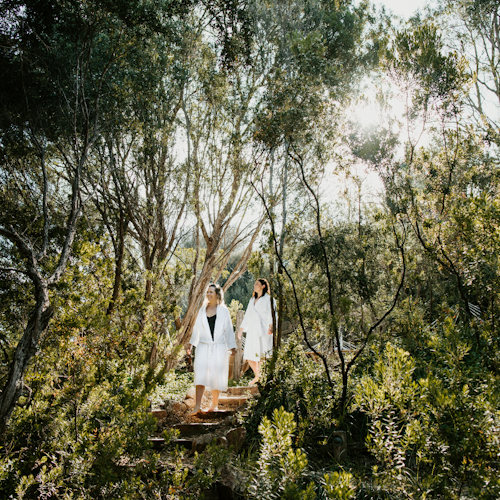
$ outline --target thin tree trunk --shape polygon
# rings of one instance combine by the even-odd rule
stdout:
[[[9,369],[9,376],[0,396],[0,434],[3,434],[11,415],[22,392],[23,386],[22,380],[28,365],[32,357],[36,354],[40,337],[42,333],[47,327],[49,322],[53,315],[53,307],[49,304],[48,290],[47,286],[40,285],[36,285],[36,303],[35,308],[30,316],[22,337],[17,346],[12,363]]]
[[[120,216],[117,250],[117,254],[115,257],[115,272],[113,292],[106,314],[111,316],[115,308],[119,295],[122,274],[122,270],[125,247],[125,236],[129,222],[129,220],[121,211]]]
[[[281,264],[278,271],[279,275],[278,280],[278,318],[276,331],[276,336],[274,344],[274,348],[278,348],[281,346],[282,336],[283,314],[283,288],[282,284],[283,270]],[[273,310],[273,321],[275,321],[274,312]]]
[[[238,339],[236,335],[237,352],[234,358],[233,374],[233,378],[235,381],[239,381],[241,377],[242,373],[241,373],[243,362],[243,358],[242,339]],[[236,332],[238,332],[244,317],[244,311],[237,311],[236,320]]]
[[[274,171],[274,147],[271,151],[269,183],[271,205],[270,209],[271,217],[274,217],[274,209],[273,211],[274,201],[273,179]],[[274,256],[272,252],[269,258],[269,276],[271,280],[274,275],[275,267]]]
[[[278,278],[278,319],[275,343],[276,348],[281,345],[282,335],[283,313],[283,286],[282,282],[283,274],[283,267],[281,263],[283,259],[284,248],[286,232],[287,214],[287,208],[286,204],[288,175],[288,163],[289,159],[288,154],[288,144],[286,141],[285,145],[286,151],[284,169],[284,171],[282,201],[282,229],[280,237],[279,253]]]

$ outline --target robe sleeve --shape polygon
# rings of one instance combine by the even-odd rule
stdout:
[[[227,348],[230,349],[237,348],[235,337],[234,329],[232,323],[230,314],[228,309],[225,307],[225,322],[224,333],[226,341]]]
[[[250,326],[250,319],[252,314],[251,309],[253,309],[254,305],[252,301],[252,297],[249,301],[246,312],[245,313],[244,318],[240,326],[243,330],[244,331],[246,332]]]
[[[200,311],[197,316],[197,317],[193,330],[189,343],[194,346],[196,347],[198,345],[200,336]]]

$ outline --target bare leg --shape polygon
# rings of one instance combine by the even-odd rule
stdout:
[[[218,406],[218,402],[220,391],[218,390],[212,390],[212,403],[208,411],[212,411],[217,410]]]
[[[201,385],[196,385],[196,403],[195,407],[192,412],[192,414],[195,414],[199,412],[201,407],[201,403],[205,387]]]
[[[260,375],[260,361],[258,361],[248,360],[250,366],[254,373],[254,379],[248,384],[251,385],[255,385],[259,379]]]

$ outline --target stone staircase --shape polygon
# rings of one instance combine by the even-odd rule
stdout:
[[[157,420],[157,428],[159,433],[166,427],[171,427],[179,431],[179,436],[173,442],[178,445],[194,452],[200,452],[214,440],[222,447],[226,448],[231,446],[234,450],[239,451],[245,439],[245,428],[237,426],[234,413],[244,407],[250,399],[259,396],[258,388],[254,386],[250,387],[229,387],[227,391],[219,396],[218,410],[207,412],[202,411],[194,415],[190,413],[195,402],[189,397],[183,403],[174,403],[185,412],[181,422],[168,426],[168,420],[171,415],[168,410],[153,410],[152,414]],[[149,439],[155,449],[162,449],[165,445],[165,438],[158,436]]]

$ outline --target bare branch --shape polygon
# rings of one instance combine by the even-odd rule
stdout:
[[[333,382],[332,382],[326,358],[323,354],[319,353],[309,341],[307,334],[297,293],[294,281],[283,261],[282,257],[279,254],[279,244],[276,235],[273,217],[263,195],[252,182],[255,191],[261,200],[263,204],[269,220],[271,228],[275,250],[275,253],[282,267],[291,283],[300,323],[303,333],[304,340],[311,351],[322,360],[325,370],[329,386],[333,389]]]
[[[340,343],[339,334],[335,319],[335,311],[333,299],[333,285],[327,251],[323,236],[321,225],[321,211],[318,197],[306,179],[303,162],[302,158],[293,145],[292,147],[296,156],[290,155],[290,157],[296,162],[300,169],[302,180],[307,189],[313,198],[315,203],[316,225],[316,229],[318,233],[319,241],[322,251],[328,284],[328,293],[330,313],[333,324],[337,346],[337,353],[340,359],[342,368],[342,374],[345,374],[345,362]]]
[[[399,241],[399,237],[393,224],[393,230],[395,237],[397,246],[400,252],[402,264],[401,276],[399,284],[391,306],[386,311],[370,328],[366,335],[362,346],[358,350],[356,354],[346,366],[346,373],[348,373],[358,358],[364,350],[372,334],[392,312],[396,306],[401,292],[403,288],[406,274],[406,263],[404,247],[406,240],[406,229],[403,223],[400,221],[401,226],[403,230],[403,237],[401,241]]]

